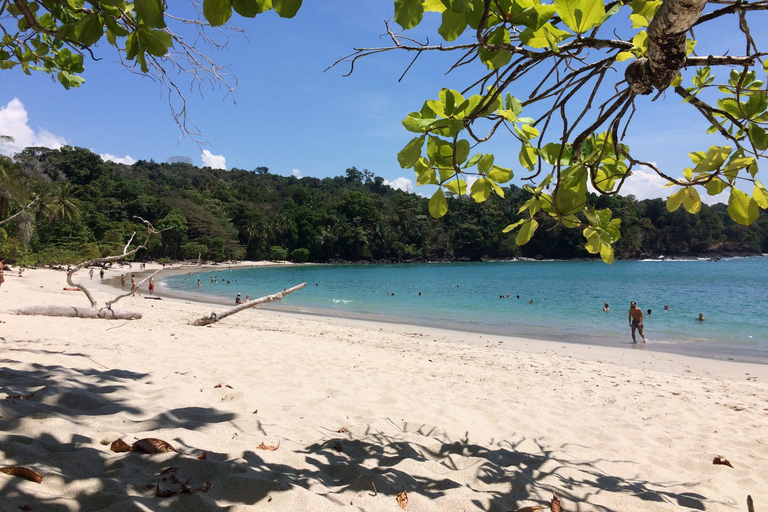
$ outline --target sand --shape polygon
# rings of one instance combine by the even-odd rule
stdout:
[[[69,511],[342,510],[397,511],[397,494],[407,491],[409,511],[510,511],[526,506],[547,504],[554,490],[567,511],[653,511],[672,510],[747,511],[747,495],[753,496],[756,510],[768,510],[768,366],[707,360],[634,349],[595,347],[250,309],[211,327],[192,327],[188,322],[222,307],[171,299],[153,300],[132,296],[117,305],[144,313],[142,320],[116,321],[20,316],[9,311],[30,304],[88,305],[82,293],[64,291],[64,272],[31,269],[21,278],[8,271],[0,295],[0,465],[23,465],[45,475],[40,484],[0,473],[0,510]],[[180,451],[155,454],[111,452],[110,443],[121,438],[129,444],[144,438],[161,438]],[[201,491],[157,498],[156,492],[181,490],[176,480]],[[103,301],[116,294],[101,286],[94,293]],[[717,455],[729,460],[734,468],[711,463]]]

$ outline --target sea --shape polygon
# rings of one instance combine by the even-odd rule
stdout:
[[[768,363],[768,257],[710,260],[669,260],[615,261],[611,266],[598,261],[523,261],[448,263],[311,265],[284,265],[250,268],[230,268],[164,277],[159,283],[161,292],[234,305],[237,293],[254,299],[305,282],[307,286],[266,307],[297,312],[363,319],[563,342],[613,346],[632,345],[627,313],[632,300],[645,312],[644,328],[647,342],[642,348],[719,359]],[[609,303],[609,312],[603,312],[604,303]],[[705,320],[697,320],[701,312]]]

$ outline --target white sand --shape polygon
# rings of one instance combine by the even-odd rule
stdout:
[[[29,504],[35,511],[73,511],[334,510],[397,511],[396,495],[405,489],[411,511],[504,511],[547,502],[555,490],[567,511],[747,510],[746,497],[751,493],[757,511],[768,510],[768,366],[690,358],[627,348],[603,348],[256,310],[243,312],[211,327],[191,327],[188,321],[211,312],[212,306],[173,300],[124,299],[119,306],[144,312],[144,319],[132,322],[20,316],[8,313],[19,306],[56,303],[88,306],[82,293],[64,291],[64,272],[33,270],[20,279],[10,272],[0,290],[0,465],[23,465],[45,474],[41,485],[0,473],[0,510],[6,512]],[[111,452],[108,445],[119,437],[130,443],[145,437],[161,438],[185,453],[148,454]],[[210,481],[210,492],[155,498],[155,485],[168,467],[193,489]],[[711,464],[717,454],[731,461],[734,468]],[[281,446],[275,452],[256,449],[262,443]],[[100,288],[95,292],[103,301],[115,294]],[[35,393],[27,400],[3,398]],[[167,480],[161,488],[180,489]],[[195,457],[206,450],[206,461]]]

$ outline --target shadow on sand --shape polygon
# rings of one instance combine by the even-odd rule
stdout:
[[[569,460],[569,446],[550,447],[524,439],[492,441],[484,445],[473,442],[467,432],[460,441],[452,440],[438,427],[384,420],[374,425],[351,426],[343,432],[329,432],[325,438],[294,450],[283,445],[278,452],[245,451],[237,455],[209,452],[206,461],[195,457],[205,446],[189,447],[177,439],[165,439],[184,452],[149,455],[110,452],[108,444],[116,432],[181,429],[201,432],[214,423],[235,421],[237,415],[214,408],[187,407],[171,409],[151,417],[135,406],[149,399],[136,392],[136,382],[149,381],[150,375],[121,370],[78,367],[74,359],[72,367],[25,364],[6,358],[0,361],[0,392],[4,395],[29,395],[27,399],[0,399],[0,451],[4,465],[21,464],[45,474],[42,485],[0,474],[1,510],[19,510],[21,506],[31,506],[34,511],[56,512],[85,511],[124,512],[154,510],[202,511],[272,504],[307,504],[307,511],[321,503],[367,510],[377,500],[392,500],[384,509],[396,510],[395,495],[404,489],[423,500],[434,501],[454,491],[463,498],[466,510],[507,511],[535,502],[544,503],[555,489],[568,511],[620,512],[595,503],[592,498],[603,493],[619,493],[642,501],[664,503],[698,511],[715,504],[705,496],[672,490],[695,486],[681,482],[654,482],[608,475],[597,468],[630,461]],[[211,482],[209,493],[184,494],[166,498],[155,497],[155,487],[164,469],[171,467],[193,487]],[[58,424],[62,433],[80,429],[92,435],[56,435]],[[82,360],[85,354],[67,354]]]

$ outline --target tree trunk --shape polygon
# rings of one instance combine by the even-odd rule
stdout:
[[[143,318],[141,312],[122,310],[113,310],[105,307],[99,309],[92,307],[81,308],[70,306],[52,306],[31,306],[14,311],[15,314],[24,315],[37,315],[63,317],[90,318],[106,319],[111,320],[131,320]]]
[[[218,322],[223,319],[231,315],[258,305],[280,300],[287,295],[306,286],[306,281],[289,289],[285,289],[281,292],[275,294],[269,295],[241,304],[235,306],[220,313],[213,313],[209,316],[200,318],[193,322],[192,325],[199,326],[203,326]]]
[[[633,93],[646,95],[652,93],[655,89],[662,91],[668,87],[685,63],[686,59],[686,33],[695,23],[699,18],[708,0],[664,0],[650,24],[647,30],[649,41],[646,56],[631,63],[626,69],[625,76]]]

